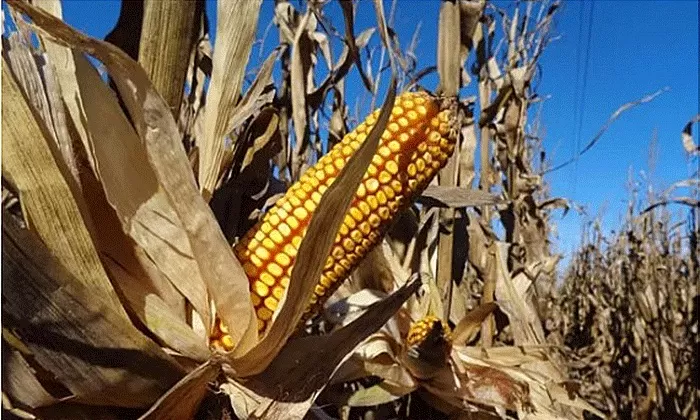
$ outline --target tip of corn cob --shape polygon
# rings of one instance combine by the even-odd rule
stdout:
[[[378,244],[395,216],[412,202],[445,164],[454,150],[456,139],[454,120],[456,116],[456,100],[440,99],[425,92],[407,92],[397,97],[392,112],[377,149],[336,236],[335,242],[305,314],[304,321],[318,309],[374,246]],[[380,110],[376,110],[336,145],[312,167],[308,169],[288,191],[238,243],[234,249],[250,281],[251,299],[257,315],[259,335],[265,333],[289,284],[291,273],[299,247],[311,217],[326,190],[365,140],[376,123]],[[211,342],[230,350],[233,345],[222,330],[223,325],[216,323]]]

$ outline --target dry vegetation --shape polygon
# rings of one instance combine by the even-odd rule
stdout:
[[[213,49],[202,2],[124,2],[118,23],[105,42],[87,37],[62,23],[59,0],[8,0],[11,31],[3,32],[2,140],[3,234],[2,239],[3,417],[52,419],[289,418],[496,418],[561,419],[607,416],[615,418],[696,417],[698,364],[697,317],[698,183],[688,180],[695,197],[651,197],[649,210],[631,213],[623,232],[608,240],[594,230],[575,258],[559,292],[555,285],[558,256],[550,251],[551,211],[568,206],[566,200],[550,197],[542,176],[548,169],[534,112],[542,102],[530,83],[539,76],[538,60],[550,42],[557,1],[513,2],[506,11],[482,0],[432,1],[425,6],[439,8],[437,58],[419,56],[417,27],[410,45],[400,45],[392,19],[398,2],[220,0]],[[412,206],[398,215],[387,235],[302,332],[295,332],[353,196],[372,160],[398,92],[427,88],[456,104],[452,128],[458,147],[444,168]],[[247,276],[230,248],[296,180],[376,106],[381,107],[375,127],[322,196],[299,247],[290,282],[267,333],[259,337]],[[261,43],[278,43],[269,55],[255,60],[260,8],[274,8],[274,20]],[[232,351],[214,347],[209,335],[218,317],[228,326]],[[356,28],[356,8],[374,8],[376,27]],[[676,202],[692,208],[688,223],[675,223],[668,206]],[[689,156],[696,152],[690,122],[682,137]],[[346,97],[346,84],[362,83],[361,98]],[[439,86],[419,86],[430,73],[438,73]],[[654,94],[620,109],[609,122],[634,105],[653,99]]]

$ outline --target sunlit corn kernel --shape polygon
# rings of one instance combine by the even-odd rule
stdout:
[[[345,238],[342,244],[345,250],[349,252],[353,250],[355,245],[354,246],[354,242],[349,238]]]
[[[361,211],[356,207],[351,207],[349,210],[350,215],[358,222],[361,222],[364,218],[364,217]]]
[[[439,144],[442,138],[441,134],[439,132],[435,131],[431,131],[429,135],[428,136],[428,142],[434,145],[435,144]]]
[[[399,125],[397,123],[393,122],[389,124],[388,123],[387,129],[388,127],[388,130],[394,133],[398,132],[400,129]]]
[[[388,206],[391,212],[395,212],[398,211],[399,206],[399,202],[397,201],[390,201],[388,204]]]
[[[285,289],[282,287],[276,286],[278,287],[274,287],[272,291],[272,296],[274,296],[277,300],[281,300],[283,297]]]
[[[318,179],[315,178],[315,177],[311,177],[309,178],[309,182],[314,188],[318,188],[320,184]],[[290,210],[289,210],[290,212],[292,211]]]
[[[339,236],[343,237],[347,235],[349,233],[349,229],[347,225],[343,224],[342,223],[339,227],[338,232]]]
[[[284,238],[282,234],[280,232],[281,229],[277,230],[277,229],[270,232],[269,236],[272,241],[277,244],[280,244],[284,242]],[[288,231],[288,227],[284,224],[283,224],[287,229]]]
[[[369,240],[373,242],[377,241],[379,238],[379,234],[377,231],[373,231],[368,235],[367,235]]]
[[[393,133],[387,130],[386,130],[382,133],[381,138],[382,140],[387,141],[391,139],[393,135]]]
[[[350,233],[350,237],[354,242],[359,244],[362,240],[363,236],[361,232],[358,230],[354,230]]]
[[[359,225],[359,230],[365,235],[369,234],[371,232],[371,228],[370,224],[366,221]]]
[[[274,259],[276,263],[283,267],[287,267],[291,264],[291,260],[289,256],[283,252],[280,252],[276,254]]]
[[[333,257],[329,256],[326,260],[326,262],[324,266],[324,270],[327,270],[333,267],[334,263],[335,263]]]
[[[394,140],[390,142],[389,142],[387,146],[386,146],[389,150],[389,151],[393,153],[397,153],[400,152],[401,148],[400,144],[398,141]]]
[[[439,118],[435,117],[432,117],[430,121],[430,125],[433,129],[437,129],[439,127],[440,123],[440,122]]]
[[[314,177],[319,181],[321,181],[325,180],[326,176],[325,172],[321,169],[319,169],[314,173]]]
[[[349,260],[344,258],[345,259],[342,259],[337,263],[341,266],[346,270],[349,270],[351,267]],[[354,251],[354,247],[353,245],[353,249]]]
[[[275,277],[274,277],[268,272],[266,271],[261,273],[259,278],[264,284],[268,286],[272,286],[276,284],[277,281]]]
[[[246,274],[249,278],[254,278],[257,276],[258,272],[257,268],[249,261],[248,261],[243,264],[243,268]]]
[[[283,197],[283,201],[284,200],[279,207],[288,213],[292,211],[293,207],[291,203],[285,198],[287,197]]]
[[[377,192],[375,196],[378,204],[381,205],[382,205],[386,204],[387,200],[386,194],[382,191],[381,190]]]
[[[312,294],[309,303],[309,305],[315,305],[318,301],[318,297],[316,294]],[[308,308],[307,311],[306,309],[304,313],[306,313],[308,312]]]
[[[406,115],[410,120],[416,120],[419,118],[419,114],[414,110],[411,110],[407,112]]]
[[[371,176],[376,176],[376,175],[378,171],[377,167],[373,164],[370,163],[370,164],[367,169],[367,174]]]
[[[252,303],[254,307],[258,307],[262,302],[262,298],[256,294],[254,293],[253,293],[249,296],[251,296],[251,303]]]
[[[227,350],[233,349],[234,345],[234,343],[233,339],[229,334],[222,336],[220,340],[223,347]]]
[[[291,212],[296,208],[300,206],[301,206],[301,200],[297,197],[294,195],[289,197],[289,203],[294,207],[290,208],[290,212]]]
[[[362,254],[364,254],[365,250],[361,244],[357,246],[356,245],[355,252],[356,253],[350,254],[349,253],[347,259],[351,266],[355,265],[359,259],[357,255]]]
[[[254,238],[254,239],[258,241],[262,241],[265,237],[266,234],[260,230],[258,230],[255,235]]]
[[[269,250],[271,250],[275,249],[276,246],[274,242],[269,238],[265,238],[262,242],[262,245]]]
[[[365,122],[363,122],[359,124],[354,131],[354,133],[358,133],[363,132],[368,130],[369,128]],[[353,140],[354,140],[354,138],[350,139]]]
[[[291,229],[295,230],[298,229],[299,225],[299,222],[294,216],[290,215],[286,220],[287,224],[289,225]]]
[[[406,143],[409,141],[411,136],[407,133],[403,133],[399,135],[399,139],[400,143]]]
[[[292,238],[292,245],[298,249],[301,243],[302,239],[302,237],[300,236],[296,236]]]
[[[278,208],[278,209],[276,214],[283,220],[288,216],[288,212],[282,208]]]
[[[327,289],[331,288],[334,282],[331,278],[327,277],[324,273],[321,278],[320,283],[323,287]]]
[[[408,118],[402,117],[397,120],[398,124],[402,127],[407,127],[409,124]]]
[[[263,262],[257,255],[253,254],[250,257],[250,261],[258,268],[262,267],[263,263]]]
[[[403,114],[403,109],[399,106],[394,106],[392,110],[392,115],[395,116],[399,116]]]
[[[376,154],[372,157],[372,163],[378,166],[382,165],[384,161],[380,155]]]
[[[357,192],[356,193],[356,197],[361,198],[363,198],[366,194],[366,189],[364,183],[361,182],[358,186]]]
[[[437,169],[439,169],[441,165],[440,161],[436,160],[433,160],[431,164],[432,168]]]
[[[372,244],[370,240],[366,238],[362,240],[361,246],[366,249],[370,247]]]
[[[392,180],[390,184],[391,188],[395,191],[396,194],[400,194],[403,189],[403,187],[400,181],[395,179],[393,180]]]
[[[386,184],[390,182],[392,178],[391,174],[386,171],[383,171],[379,174],[378,179],[379,183],[384,184]]]
[[[388,220],[390,217],[390,212],[388,207],[380,207],[377,211],[377,213],[381,219],[386,220]]]
[[[350,142],[350,146],[354,151],[358,150],[362,143],[363,142],[364,142],[366,138],[366,133],[362,133],[358,135],[357,140]]]
[[[262,306],[258,308],[256,312],[259,319],[264,321],[268,321],[272,318],[273,312],[269,309],[264,306]]]
[[[420,183],[422,183],[426,178],[424,174],[425,173],[418,173],[416,176],[416,180]]]
[[[427,111],[426,107],[422,105],[418,105],[415,109],[417,113],[423,116],[427,115]]]
[[[381,223],[381,218],[375,214],[371,214],[368,219],[369,222],[372,227],[377,228]]]
[[[409,179],[408,182],[408,186],[410,190],[414,191],[416,188],[418,183],[417,180],[413,179]]]
[[[374,212],[379,205],[376,196],[368,196],[366,200],[367,203]]]
[[[306,182],[302,183],[301,188],[305,191],[303,192],[310,193],[314,189],[312,185],[310,183]]]
[[[344,218],[343,224],[345,224],[348,228],[352,229],[355,228],[356,224],[356,222],[351,216],[346,214]]]
[[[324,296],[326,292],[326,288],[321,284],[317,284],[314,289],[314,292],[317,296],[322,297]]]
[[[313,212],[316,208],[316,202],[315,204],[312,200],[308,200],[304,202],[304,207],[309,213],[313,213]]]
[[[339,157],[337,158],[335,158],[333,162],[335,166],[338,171],[342,170],[345,164],[345,160]]]
[[[269,273],[278,278],[283,274],[283,269],[277,264],[273,262],[268,265],[267,269]]]
[[[286,244],[284,247],[284,253],[290,257],[291,258],[295,258],[296,254],[297,254],[297,250],[294,246],[290,244]]]
[[[336,246],[332,249],[331,254],[334,259],[338,260],[344,256],[345,254],[345,252],[341,246]]]
[[[340,265],[339,264],[335,265],[333,270],[339,278],[344,278],[344,277],[346,273],[345,269]]]
[[[354,151],[349,145],[345,145],[341,150],[344,156],[346,157],[350,157],[354,152]]]
[[[413,163],[410,163],[407,167],[407,172],[409,176],[413,177],[415,176],[417,172],[416,167]]]
[[[261,297],[264,297],[268,295],[269,291],[269,287],[261,281],[256,281],[253,286],[253,289],[254,293]]]
[[[402,106],[406,109],[412,109],[414,106],[415,105],[413,101],[411,100],[405,100],[403,101],[402,102]],[[412,111],[408,111],[409,113]]]
[[[418,159],[415,161],[415,165],[418,172],[423,172],[425,169],[425,163],[422,159]]]
[[[377,150],[378,155],[384,158],[388,158],[392,153],[391,149],[390,148],[386,146],[382,146]],[[384,161],[380,159],[379,158],[380,161],[378,163],[373,160],[373,163],[379,165]],[[375,156],[379,157],[376,155],[375,155]]]
[[[392,175],[394,175],[398,173],[399,167],[398,169],[398,165],[394,160],[390,160],[386,162],[385,167],[386,171],[387,171]]]
[[[276,214],[271,214],[268,219],[268,221],[272,226],[276,226],[281,222],[281,218]]]
[[[270,254],[268,250],[266,248],[262,247],[258,247],[255,251],[255,255],[259,257],[260,259],[264,261],[270,258]]]
[[[427,165],[430,165],[433,159],[433,157],[431,153],[429,152],[427,152],[422,155],[423,159]]]
[[[365,181],[365,185],[366,187],[368,192],[371,194],[375,193],[379,187],[379,182],[377,179],[373,178],[369,178]]]
[[[273,312],[276,310],[279,302],[277,299],[272,296],[268,296],[264,301],[264,304],[266,308]]]
[[[428,150],[428,146],[426,142],[422,142],[417,145],[417,150],[419,153],[423,153]]]
[[[282,287],[286,289],[289,285],[290,281],[290,277],[288,276],[286,276],[281,278],[280,283],[281,287]],[[291,269],[291,268],[292,267],[288,268]]]
[[[371,212],[371,210],[369,206],[366,202],[362,201],[360,201],[357,205],[361,212],[366,216],[368,216]]]

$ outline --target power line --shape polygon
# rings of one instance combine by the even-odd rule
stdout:
[[[590,5],[589,18],[587,32],[587,42],[584,57],[582,84],[581,90],[578,94],[579,104],[577,118],[577,126],[575,140],[576,145],[574,150],[575,156],[574,181],[573,195],[575,196],[578,177],[578,167],[583,119],[587,86],[590,54],[595,1],[589,1]],[[581,21],[581,27],[583,24],[583,18]]]

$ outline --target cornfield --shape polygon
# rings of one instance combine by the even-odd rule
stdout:
[[[535,88],[560,4],[549,0],[514,2],[504,8],[485,0],[434,0],[422,6],[439,8],[437,58],[418,56],[419,28],[395,28],[394,13],[401,1],[303,0],[219,0],[212,31],[203,1],[123,1],[118,23],[104,41],[90,37],[63,23],[60,0],[7,0],[3,9],[2,66],[2,417],[30,419],[350,419],[433,418],[478,419],[697,418],[698,390],[698,176],[678,183],[694,193],[686,198],[669,191],[631,199],[627,223],[617,236],[607,237],[593,223],[558,287],[558,255],[551,250],[552,213],[569,207],[566,199],[551,196],[544,177],[552,168],[545,156],[537,110],[544,105]],[[691,160],[699,153],[691,132],[697,116],[683,129],[682,140]],[[373,9],[376,25],[356,28],[358,9]],[[274,20],[259,40],[262,8],[273,9]],[[625,110],[653,99],[654,95],[621,107],[609,124]],[[268,56],[255,57],[256,46],[273,43]],[[410,45],[400,45],[398,33],[413,33]],[[360,97],[346,95],[350,82],[359,85]]]

